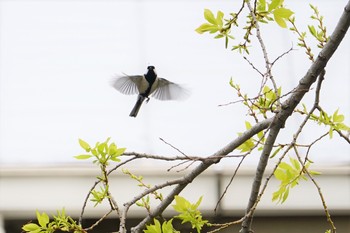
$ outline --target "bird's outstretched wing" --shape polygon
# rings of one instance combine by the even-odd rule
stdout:
[[[131,76],[126,75],[124,76],[123,76],[115,78],[111,81],[111,85],[117,90],[122,93],[128,95],[134,94],[138,94],[140,92],[139,91],[138,87],[140,86],[142,79],[143,76],[139,75],[135,75]]]
[[[159,78],[157,87],[153,93],[152,94],[153,97],[159,100],[182,100],[186,99],[189,95],[190,94],[188,90],[184,88],[180,85],[169,81],[163,78]]]

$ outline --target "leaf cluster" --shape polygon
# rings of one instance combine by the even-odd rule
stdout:
[[[214,38],[216,39],[221,38],[225,38],[225,46],[227,49],[229,39],[234,39],[234,38],[230,33],[230,28],[226,23],[224,27],[224,19],[223,21],[224,14],[222,11],[218,11],[215,17],[212,11],[208,9],[204,9],[204,17],[207,21],[207,23],[204,23],[197,28],[195,32],[202,34],[208,31],[211,35],[212,34],[216,33],[217,34]]]
[[[308,25],[308,31],[311,35],[312,37],[316,39],[318,48],[322,49],[324,46],[329,40],[329,36],[327,36],[327,30],[323,22],[324,18],[325,17],[321,16],[316,6],[315,6],[311,4],[309,5],[313,12],[313,13],[310,18],[315,21],[316,21],[316,25]],[[307,45],[306,39],[307,35],[307,32],[301,32],[297,27],[295,21],[295,17],[290,17],[289,20],[292,26],[289,29],[294,32],[298,35],[298,46],[305,49],[307,51],[305,51],[311,61],[314,61],[314,55],[311,50],[311,47]]]
[[[96,159],[92,162],[105,166],[109,165],[109,162],[113,161],[114,162],[120,162],[120,158],[119,157],[125,152],[126,148],[118,148],[116,144],[114,143],[109,143],[110,138],[106,138],[108,139],[106,141],[101,143],[97,142],[93,148],[86,142],[84,140],[80,139],[79,138],[79,142],[80,146],[89,154],[83,154],[75,156],[75,158],[81,160],[85,160],[93,157]]]
[[[250,37],[252,35],[252,31],[255,27],[255,20],[262,23],[266,23],[269,21],[275,21],[280,27],[284,28],[288,27],[286,23],[293,14],[291,10],[286,8],[283,6],[284,0],[273,0],[269,1],[263,0],[255,1],[254,13],[248,10],[244,17],[246,18],[245,26],[241,28],[244,30],[243,42],[233,45],[232,50],[236,50],[240,52],[240,53],[244,52],[249,53],[248,47],[251,42]],[[195,31],[202,34],[207,32],[211,34],[216,34],[214,38],[218,39],[221,38],[225,38],[225,48],[227,48],[229,40],[233,40],[236,38],[232,35],[231,28],[238,28],[239,30],[239,25],[238,21],[240,16],[247,4],[244,0],[243,4],[239,11],[231,13],[229,18],[224,18],[224,14],[222,11],[218,11],[215,18],[213,11],[206,9],[204,11],[204,17],[207,22],[200,25]]]
[[[230,86],[235,90],[239,98],[241,98],[243,105],[244,105],[248,108],[248,112],[251,117],[252,115],[257,123],[259,120],[257,116],[260,115],[265,119],[269,118],[268,113],[275,113],[278,109],[278,102],[281,97],[282,90],[281,87],[277,88],[276,92],[268,86],[267,85],[263,86],[260,93],[257,97],[253,98],[249,98],[247,94],[242,93],[239,84],[235,84],[231,78],[230,82]]]
[[[143,188],[150,189],[152,185],[144,183],[143,179],[145,178],[143,176],[139,176],[132,173],[127,169],[124,169],[122,170],[124,174],[129,175],[130,178],[138,182],[138,186],[141,187],[145,187]],[[150,199],[150,195],[145,196],[147,197],[142,197],[141,200],[137,201],[136,204],[137,206],[145,208],[149,213],[151,209]],[[163,194],[159,192],[155,191],[151,192],[155,200],[159,200],[162,201],[163,199]]]
[[[350,131],[350,127],[344,123],[345,119],[345,117],[343,114],[339,114],[339,109],[338,109],[332,114],[328,114],[324,111],[318,107],[319,113],[318,115],[313,113],[310,115],[310,119],[318,123],[316,124],[327,126],[329,127],[329,137],[332,138],[333,136],[333,131]],[[303,103],[303,109],[302,114],[307,114],[308,112],[305,105]]]
[[[179,213],[179,214],[168,221],[164,221],[161,225],[157,219],[154,219],[154,224],[148,225],[144,233],[176,233],[180,232],[174,229],[172,222],[174,218],[182,220],[181,224],[187,223],[191,224],[192,229],[196,229],[197,233],[200,233],[204,225],[210,225],[207,220],[203,220],[202,215],[198,208],[202,200],[201,196],[198,201],[193,204],[184,198],[179,196],[175,196],[175,203],[176,204],[172,205],[173,209]]]
[[[41,213],[38,211],[36,211],[36,215],[38,223],[39,224],[33,223],[29,223],[25,224],[22,228],[23,231],[30,233],[46,233],[63,232],[86,233],[86,231],[69,216],[66,215],[65,210],[66,209],[62,209],[62,211],[57,211],[57,216],[53,215],[53,219],[51,222],[49,217],[45,212]]]
[[[259,144],[263,145],[263,144],[265,141],[264,132],[262,131],[256,134],[257,138],[253,137],[250,138],[243,143],[238,147],[236,148],[242,153],[246,152],[250,152]],[[251,123],[247,121],[246,120],[245,125],[247,130],[251,129],[252,127]],[[262,146],[258,148],[258,150],[262,150],[263,147]],[[242,133],[238,133],[239,136],[243,134]]]
[[[281,162],[278,166],[278,167],[274,172],[274,177],[278,180],[280,181],[279,189],[273,193],[272,201],[277,201],[277,203],[282,203],[286,201],[289,195],[289,190],[297,185],[298,185],[300,180],[307,180],[306,173],[305,171],[308,169],[311,164],[310,162],[306,162],[306,164],[302,166],[297,159],[290,158],[290,164],[289,164],[285,162]],[[317,175],[321,173],[319,173],[314,171],[309,171],[309,173],[313,175]]]

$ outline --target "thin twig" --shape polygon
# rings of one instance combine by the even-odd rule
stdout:
[[[160,138],[159,138],[161,141],[168,145],[172,148],[179,152],[179,153],[183,155],[183,156],[188,158],[188,156],[183,152],[179,149],[171,144],[165,141],[164,139]]]
[[[325,199],[322,192],[320,187],[316,181],[305,166],[298,152],[295,147],[294,150],[298,159],[300,163],[303,167],[302,171],[306,173],[313,183],[317,189],[325,212],[325,214],[332,230],[332,233],[336,233],[336,228],[333,221],[332,222],[331,216],[329,212],[328,208],[326,204]]]
[[[285,52],[280,55],[271,63],[271,67],[280,59],[284,56],[288,54],[290,52],[294,50],[293,47],[293,45],[289,50]]]
[[[244,60],[246,60],[251,67],[256,71],[263,77],[264,77],[264,74],[257,68],[255,66],[252,62],[249,61],[247,57],[243,56]]]
[[[113,212],[113,210],[109,210],[109,212],[108,212],[102,216],[99,220],[97,220],[94,224],[87,228],[84,228],[85,231],[89,231],[91,230],[98,225],[107,217],[108,217],[109,214]]]
[[[87,202],[91,194],[91,193],[95,188],[101,181],[102,180],[97,180],[92,186],[89,191],[84,201],[82,208],[81,213],[79,217],[78,223],[81,225],[82,221],[86,206],[87,206]],[[135,157],[134,157],[127,160],[116,165],[114,168],[107,172],[107,176],[112,172],[121,166],[137,158]]]

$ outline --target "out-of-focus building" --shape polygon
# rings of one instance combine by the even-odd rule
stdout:
[[[3,233],[20,232],[20,227],[30,220],[35,220],[35,211],[56,214],[56,210],[65,209],[67,213],[75,218],[79,217],[84,200],[99,174],[96,169],[85,166],[79,167],[31,167],[27,168],[9,167],[1,167],[0,172],[0,221]],[[273,192],[277,190],[278,186],[277,180],[271,179],[263,197],[257,208],[254,223],[254,229],[258,232],[323,232],[329,228],[320,197],[317,189],[311,180],[301,181],[299,185],[292,189],[286,202],[281,205],[271,201]],[[254,176],[254,169],[244,169],[239,171],[215,213],[214,208],[232,176],[233,170],[215,170],[211,169],[200,176],[180,194],[192,202],[196,202],[200,196],[204,196],[199,208],[206,218],[221,222],[237,220],[244,214],[250,192],[252,180]],[[333,220],[339,232],[350,232],[350,170],[349,166],[312,169],[322,172],[322,175],[316,176],[315,179],[321,188],[322,193]],[[144,189],[137,186],[137,182],[121,172],[117,172],[110,177],[111,192],[118,204],[119,208],[123,208],[123,203],[129,200]],[[143,175],[145,183],[153,185],[179,178],[184,172],[169,172],[157,170],[137,168],[130,171],[137,175]],[[87,226],[107,212],[108,205],[103,204],[94,208],[90,202],[85,212],[83,224]],[[130,225],[135,224],[138,219],[145,217],[146,211],[138,206],[130,209],[128,216]],[[96,228],[96,232],[117,232],[115,218],[109,218],[100,228]],[[162,191],[164,197],[169,191],[169,187]],[[165,216],[174,214],[174,211],[167,211]],[[116,217],[113,213],[111,217]]]

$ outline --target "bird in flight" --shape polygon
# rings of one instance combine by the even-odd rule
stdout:
[[[178,84],[174,83],[163,78],[158,77],[154,66],[147,66],[147,73],[143,75],[126,75],[119,77],[115,78],[112,82],[112,86],[117,90],[122,93],[128,95],[134,94],[138,94],[137,101],[135,105],[130,113],[129,117],[136,117],[142,104],[145,99],[147,103],[151,96],[159,100],[179,100],[188,97],[189,92],[184,88]]]

